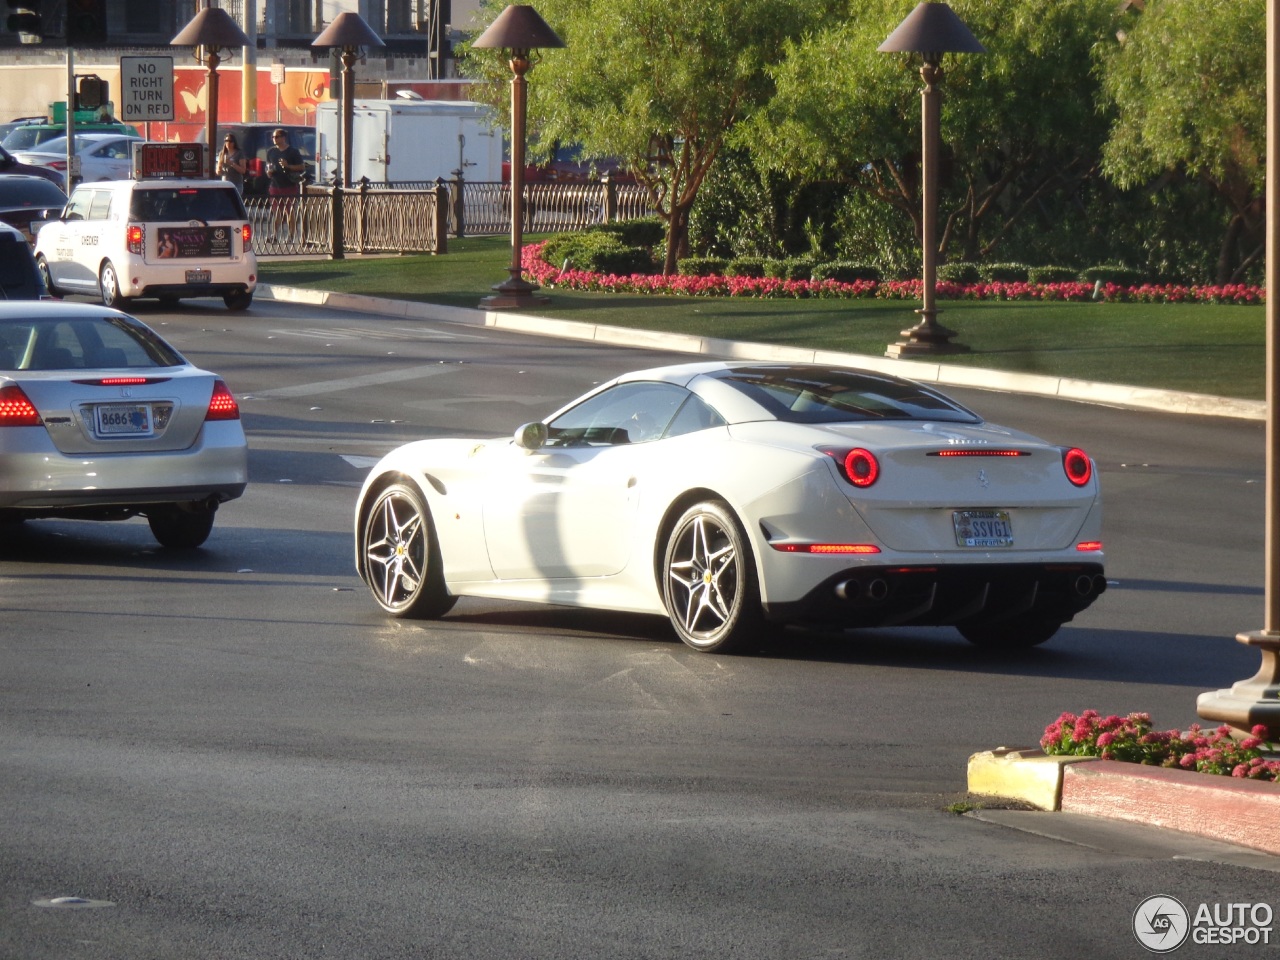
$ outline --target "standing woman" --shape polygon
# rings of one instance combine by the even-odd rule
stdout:
[[[233,134],[228,133],[225,138],[223,146],[219,155],[216,170],[221,175],[223,179],[234,184],[239,192],[243,195],[244,189],[244,178],[247,167],[247,159],[239,147],[236,138]]]

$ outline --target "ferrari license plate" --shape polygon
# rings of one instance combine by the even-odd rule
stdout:
[[[150,406],[146,404],[118,403],[114,404],[100,404],[94,408],[96,433],[101,436],[136,435],[150,435],[153,431],[153,424]]]
[[[1014,542],[1012,527],[1009,512],[1005,510],[967,510],[953,512],[953,522],[958,546],[969,548],[999,548],[1012,546]]]
[[[187,270],[185,274],[187,284],[198,284],[211,282],[211,272],[208,270]]]

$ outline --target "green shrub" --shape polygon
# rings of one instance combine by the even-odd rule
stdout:
[[[957,261],[940,265],[937,269],[937,276],[939,280],[955,283],[966,284],[980,283],[982,277],[977,264],[970,262]]]
[[[881,270],[874,265],[849,261],[832,261],[825,263],[820,263],[813,268],[811,275],[814,281],[832,280],[843,283],[854,283],[860,281],[872,281],[879,282],[882,278]]]
[[[1079,277],[1079,271],[1073,268],[1060,266],[1037,266],[1028,268],[1027,278],[1029,282],[1037,284],[1066,283],[1077,281]]]
[[[760,278],[765,276],[765,260],[761,257],[738,257],[729,261],[724,271],[724,276]]]
[[[1007,283],[1026,282],[1028,278],[1029,269],[1028,265],[1017,263],[996,263],[979,265],[979,273],[982,279],[987,282],[1003,282]]]
[[[555,267],[563,267],[568,260],[570,268],[592,272],[613,274],[650,273],[654,269],[651,254],[644,249],[625,246],[616,235],[606,232],[588,231],[583,233],[560,234],[549,239],[543,247],[541,256],[544,261]]]
[[[688,257],[677,261],[677,272],[684,276],[714,276],[723,275],[728,263],[727,259],[716,257]]]
[[[1130,286],[1142,283],[1145,279],[1141,271],[1118,264],[1105,264],[1086,268],[1081,274],[1081,278],[1089,283],[1115,284],[1119,286]]]
[[[662,244],[666,237],[666,228],[662,221],[656,217],[617,222],[606,225],[619,239],[625,246],[652,249]]]
[[[770,259],[765,261],[765,276],[773,278],[789,280],[807,280],[811,279],[813,271],[819,262],[817,258],[811,255],[803,255],[785,259]]]

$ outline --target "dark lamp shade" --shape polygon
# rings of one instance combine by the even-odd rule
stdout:
[[[562,48],[566,45],[531,5],[513,4],[507,7],[471,45],[476,49],[497,49],[528,50],[538,48]]]
[[[385,47],[384,43],[362,17],[358,13],[347,11],[338,15],[320,34],[310,45],[314,47],[346,48],[365,47]]]
[[[174,46],[202,46],[214,49],[242,47],[250,44],[249,39],[225,11],[216,7],[207,7],[199,12],[169,43]]]
[[[948,53],[985,53],[986,49],[945,2],[921,2],[898,26],[877,49],[881,52],[905,52],[920,53],[927,56]]]

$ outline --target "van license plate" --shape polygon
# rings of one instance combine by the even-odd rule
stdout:
[[[207,270],[187,270],[185,275],[187,284],[209,283],[211,279],[211,271]]]
[[[999,548],[1012,546],[1014,542],[1010,515],[1007,510],[968,510],[953,512],[953,523],[958,546],[969,548]]]

